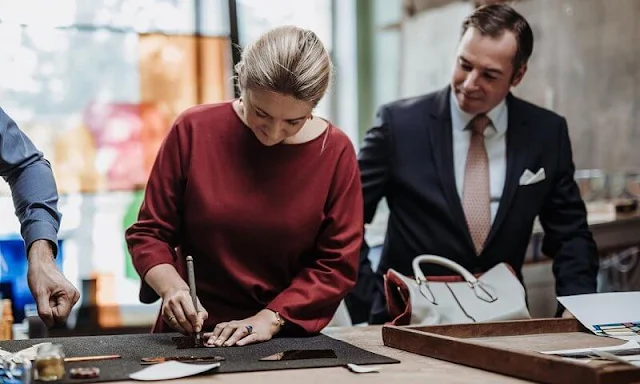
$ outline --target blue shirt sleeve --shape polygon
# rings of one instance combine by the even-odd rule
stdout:
[[[0,174],[9,184],[15,209],[15,213],[19,220],[21,227],[21,234],[25,242],[27,251],[34,241],[41,239],[49,240],[53,247],[55,256],[57,252],[57,237],[62,215],[57,209],[58,197],[57,187],[55,182],[50,164],[25,134],[21,131],[13,120],[0,107]]]

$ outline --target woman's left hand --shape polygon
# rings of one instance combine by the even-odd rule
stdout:
[[[275,313],[266,309],[260,311],[255,315],[246,319],[220,323],[215,326],[213,332],[204,334],[205,346],[240,346],[270,340],[280,330]]]

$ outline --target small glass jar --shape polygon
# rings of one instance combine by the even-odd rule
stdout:
[[[34,379],[44,381],[54,381],[63,379],[65,375],[65,367],[64,358],[65,356],[61,344],[44,344],[38,347],[34,367]]]

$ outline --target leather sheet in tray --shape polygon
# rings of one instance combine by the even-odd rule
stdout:
[[[38,343],[49,341],[61,344],[67,357],[120,354],[122,358],[113,360],[66,363],[67,373],[71,367],[86,367],[91,366],[100,368],[101,372],[99,379],[66,379],[55,383],[78,383],[129,380],[129,374],[148,367],[140,364],[141,358],[160,356],[204,356],[219,355],[226,358],[218,369],[206,374],[306,368],[331,367],[346,365],[347,363],[364,364],[379,364],[398,363],[398,360],[372,353],[357,347],[322,334],[304,338],[278,338],[262,343],[241,347],[177,349],[172,337],[181,336],[172,332],[171,334],[137,334],[22,340],[0,342],[0,347],[5,350],[14,352]],[[276,353],[295,349],[333,349],[338,358],[328,359],[316,359],[285,361],[259,361],[260,358]]]

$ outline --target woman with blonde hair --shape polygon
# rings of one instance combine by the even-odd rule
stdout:
[[[154,329],[155,333],[175,330],[187,334],[203,331],[207,345],[224,346],[241,345],[268,340],[277,334],[316,334],[328,324],[341,301],[355,283],[363,225],[361,186],[355,151],[347,136],[328,121],[311,113],[324,95],[331,80],[332,65],[324,46],[312,31],[289,26],[272,29],[245,49],[236,70],[241,97],[233,101],[192,107],[178,117],[160,149],[150,175],[138,221],[127,230],[126,238],[135,268],[142,278],[141,301],[150,302],[162,298],[162,310]],[[185,279],[185,255],[191,255],[195,260],[198,309],[194,308]]]

